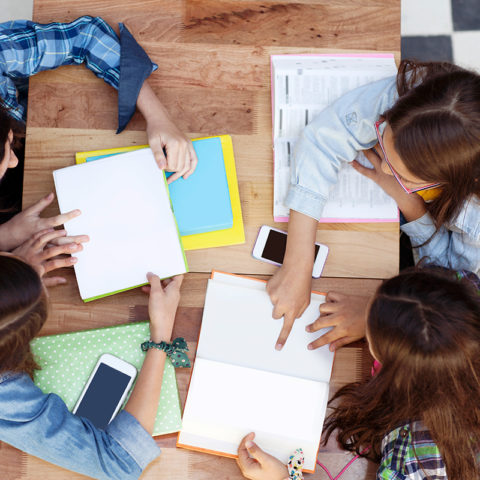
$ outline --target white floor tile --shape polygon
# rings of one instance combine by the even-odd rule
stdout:
[[[0,23],[10,20],[25,19],[30,20],[32,19],[33,5],[33,0],[0,0]]]
[[[463,32],[455,32],[452,36],[452,44],[454,61],[455,63],[467,68],[474,69],[480,73],[480,31],[467,31]]]
[[[433,35],[450,34],[452,30],[451,0],[401,0],[401,35]]]

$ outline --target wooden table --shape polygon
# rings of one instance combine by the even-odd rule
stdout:
[[[182,288],[182,297],[174,333],[186,337],[195,350],[205,293],[206,280],[212,268],[231,272],[262,276],[271,274],[275,267],[252,259],[250,254],[259,226],[264,223],[273,225],[272,204],[273,194],[269,55],[276,53],[312,53],[354,50],[400,52],[400,0],[393,0],[386,8],[384,0],[301,0],[280,2],[247,0],[83,0],[35,0],[33,19],[38,22],[69,21],[83,14],[100,15],[112,25],[124,22],[160,68],[149,80],[179,126],[192,137],[228,133],[233,137],[246,237],[244,245],[186,253],[190,269]],[[53,189],[52,170],[74,163],[74,153],[78,151],[146,143],[145,123],[137,112],[124,133],[114,136],[117,117],[116,93],[86,69],[74,66],[43,73],[33,78],[30,83],[23,206],[28,206]],[[327,291],[331,289],[370,295],[382,279],[394,275],[398,269],[398,224],[321,224],[317,239],[331,247],[323,278],[314,282],[315,290]],[[48,334],[93,328],[147,318],[146,299],[137,289],[87,304],[80,300],[73,273],[67,272],[68,284],[51,290],[51,314],[41,334]],[[162,456],[150,466],[142,478],[205,479],[242,479],[233,460],[176,449],[174,436],[156,439],[163,448]],[[0,455],[3,477],[9,480],[83,478],[1,444]],[[368,370],[368,360],[363,343],[359,342],[338,351],[332,379],[332,391],[350,381],[360,379]],[[320,453],[320,458],[335,474],[350,458],[331,441]],[[374,478],[375,466],[358,460],[342,479]],[[178,370],[177,375],[182,401],[185,395],[189,372]],[[320,468],[317,473],[306,478],[327,479]],[[59,208],[55,204],[45,213],[56,214]]]

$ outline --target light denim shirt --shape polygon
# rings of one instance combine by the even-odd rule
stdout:
[[[134,417],[125,411],[121,411],[104,431],[96,428],[89,420],[76,416],[69,412],[64,402],[55,394],[45,394],[37,388],[26,374],[2,373],[0,377],[0,440],[28,453],[65,468],[98,479],[132,480],[138,478],[146,466],[160,454],[160,450],[151,436],[138,422]]]
[[[391,77],[360,87],[346,94],[324,110],[304,129],[295,149],[291,177],[291,184],[284,204],[289,208],[319,220],[321,216],[331,188],[336,183],[342,160],[351,162],[360,150],[370,149],[378,142],[374,126],[380,115],[391,107],[398,98],[396,86],[396,77]],[[431,263],[450,268],[470,270],[478,274],[480,270],[480,200],[475,197],[466,201],[457,217],[449,224],[441,227],[434,237],[435,226],[431,215],[427,213],[419,219],[402,225],[401,229],[410,236],[413,246],[428,243],[418,248],[419,257],[427,259]]]

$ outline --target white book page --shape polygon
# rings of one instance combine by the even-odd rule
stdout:
[[[288,217],[290,211],[283,205],[290,183],[291,165],[294,147],[304,127],[327,106],[347,92],[358,87],[389,76],[395,75],[397,71],[393,58],[320,56],[310,55],[304,56],[286,55],[284,56],[272,56],[273,72],[272,84],[274,92],[274,217]],[[333,189],[323,215],[324,220],[339,221],[343,219],[374,220],[394,220],[398,217],[396,203],[380,189],[377,185],[348,166],[340,172],[339,182]],[[348,192],[348,198],[343,197]]]
[[[249,432],[255,432],[258,444],[269,453],[275,456],[285,463],[296,448],[303,448],[305,456],[305,468],[310,470],[314,469],[328,398],[328,384],[301,379],[205,360],[197,356],[190,385],[182,422],[183,426],[178,443],[224,453],[236,454],[241,439]]]
[[[311,303],[302,316],[296,320],[289,338],[281,351],[275,350],[275,345],[283,323],[283,319],[277,320],[272,318],[273,307],[263,283],[250,281],[254,288],[224,283],[216,279],[209,280],[207,290],[201,330],[197,352],[197,357],[235,365],[317,381],[329,382],[335,353],[330,352],[327,346],[314,350],[308,350],[307,345],[327,330],[311,333],[305,332],[305,327],[319,317],[319,306],[325,298],[313,294]]]
[[[87,234],[90,238],[81,252],[75,254],[78,259],[75,270],[82,300],[143,284],[147,281],[146,273],[150,271],[163,278],[186,272],[186,267],[181,246],[162,171],[157,168],[151,149],[144,149],[53,171],[59,206],[62,213],[79,208],[83,214],[64,225],[69,235]]]

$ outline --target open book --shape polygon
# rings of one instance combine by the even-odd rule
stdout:
[[[82,251],[75,254],[79,261],[74,266],[81,297],[85,302],[145,284],[147,272],[152,272],[164,278],[189,271],[172,210],[164,173],[157,165],[150,149],[144,149],[65,168],[53,172],[59,206],[62,213],[78,208],[83,213],[64,225],[69,235],[89,234],[90,239]]]
[[[305,326],[318,318],[320,304],[325,301],[322,295],[313,292],[310,305],[300,319],[296,320],[291,334],[282,351],[275,350],[275,344],[284,321],[272,319],[272,306],[263,281],[218,272],[214,272],[208,284],[201,330],[195,362],[183,415],[183,426],[178,438],[177,446],[232,457],[236,456],[239,443],[248,432],[255,431],[258,445],[285,463],[296,448],[302,448],[305,454],[305,471],[314,471],[329,393],[329,385],[334,355],[327,346],[313,351],[307,349],[307,344],[320,335],[305,332]]]
[[[348,91],[371,82],[396,74],[397,70],[393,55],[387,54],[339,54],[335,55],[271,55],[272,71],[273,138],[274,146],[274,220],[278,222],[288,221],[289,209],[283,205],[290,184],[291,166],[295,144],[305,126],[309,123],[326,107]],[[321,222],[379,222],[398,221],[398,210],[395,202],[375,183],[354,170],[349,163],[344,162],[339,174],[337,183],[330,193]],[[361,163],[371,166],[366,158],[362,156]]]

